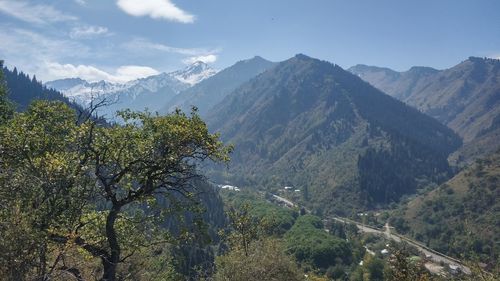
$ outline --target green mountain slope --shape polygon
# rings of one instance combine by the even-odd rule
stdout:
[[[423,242],[428,244],[431,248],[459,257],[470,258],[474,255],[478,255],[482,260],[493,264],[498,261],[500,250],[500,219],[498,215],[500,211],[500,150],[487,158],[478,160],[472,165],[458,174],[435,190],[414,199],[401,209],[400,213],[394,221],[399,230],[408,233]]]
[[[190,88],[181,92],[165,105],[161,111],[164,113],[173,111],[176,107],[189,112],[192,106],[196,106],[199,110],[200,114],[204,116],[215,105],[225,98],[225,96],[244,83],[275,65],[274,63],[257,56],[251,59],[240,61],[233,65],[219,72],[213,76],[204,80]]]
[[[415,67],[405,72],[396,72],[389,69],[362,65],[357,65],[348,70],[390,95],[397,98],[431,116],[450,127],[462,137],[466,145],[454,158],[467,161],[496,150],[500,141],[500,60],[470,57],[469,59],[449,69],[440,71],[425,67]]]
[[[288,185],[301,190],[303,198],[312,207],[345,214],[354,210],[386,204],[398,200],[403,194],[412,193],[425,182],[438,181],[450,172],[446,159],[447,155],[460,146],[460,140],[452,131],[433,119],[386,95],[338,66],[301,55],[297,55],[256,77],[233,92],[212,111],[207,120],[211,129],[220,132],[223,140],[236,145],[229,170],[218,175],[239,184],[260,186],[268,188],[278,188]]]

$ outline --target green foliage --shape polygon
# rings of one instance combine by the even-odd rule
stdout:
[[[279,240],[267,238],[253,241],[249,245],[249,250],[246,254],[243,249],[233,249],[226,254],[216,258],[216,273],[214,277],[214,281],[254,281],[267,280],[271,281],[286,280],[292,281],[297,280],[304,280],[303,276],[300,272],[292,258],[284,253],[283,246]]]
[[[239,192],[223,192],[223,198],[227,206],[231,206],[237,209],[247,206],[249,215],[254,218],[254,223],[261,225],[261,231],[265,232],[268,235],[282,235],[291,228],[295,221],[295,219],[298,215],[295,210],[286,209],[266,201],[258,195],[251,191],[243,190]]]
[[[103,262],[103,280],[116,280],[117,267],[124,256],[129,256],[150,243],[171,242],[171,236],[158,228],[158,218],[188,210],[194,214],[201,212],[192,184],[193,179],[200,177],[195,167],[202,160],[227,161],[231,148],[223,145],[216,135],[209,134],[205,125],[195,112],[190,116],[177,112],[163,117],[153,116],[148,113],[121,112],[125,125],[101,127],[92,119],[80,120],[73,110],[61,102],[38,101],[32,104],[27,111],[16,115],[0,127],[0,195],[2,228],[9,228],[12,238],[26,228],[30,230],[19,241],[28,237],[37,237],[27,244],[20,243],[17,252],[37,248],[41,250],[32,254],[16,258],[25,260],[19,274],[46,278],[52,275],[70,248],[76,248],[90,258],[99,258]],[[186,229],[181,229],[177,232],[179,239],[191,239],[192,234]],[[12,260],[11,252],[0,253],[0,259]],[[16,264],[2,263],[8,267],[1,270],[10,273]],[[8,249],[7,240],[1,240],[0,247]],[[71,269],[75,277],[80,275],[78,269]]]
[[[431,280],[431,275],[425,268],[421,261],[414,261],[409,258],[408,254],[403,250],[396,250],[389,258],[388,266],[385,273],[387,281],[424,281]]]
[[[350,280],[355,281],[384,281],[384,274],[385,262],[381,259],[372,255],[367,253],[363,259],[363,264],[356,269],[356,270],[351,273]]]
[[[0,127],[0,203],[3,207],[0,213],[1,221],[6,223],[14,239],[19,239],[17,246],[20,251],[30,251],[34,248],[39,249],[16,258],[21,262],[24,258],[29,269],[21,269],[27,274],[35,268],[40,277],[46,274],[49,256],[54,256],[59,249],[51,247],[50,237],[73,233],[84,210],[86,210],[93,193],[91,186],[92,180],[86,176],[91,172],[89,167],[81,164],[83,159],[79,151],[82,144],[76,124],[76,114],[63,104],[39,101],[31,105],[25,113],[19,114]],[[15,269],[16,263],[1,263]],[[11,241],[2,239],[0,243],[11,243]],[[17,238],[14,233],[20,234]]]
[[[305,215],[298,218],[293,227],[286,233],[284,237],[287,249],[298,261],[307,263],[317,268],[325,269],[338,263],[349,264],[352,262],[352,256],[350,244],[327,233],[323,228],[323,224],[320,218],[312,215]]]

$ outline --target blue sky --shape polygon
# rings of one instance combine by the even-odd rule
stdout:
[[[239,0],[0,0],[0,57],[9,66],[15,66],[45,81],[60,78],[77,76],[93,81],[102,79],[119,82],[178,69],[195,60],[204,60],[219,70],[238,61],[258,55],[273,61],[281,61],[299,53],[334,62],[345,68],[359,63],[389,67],[398,70],[405,70],[415,65],[424,65],[441,69],[450,67],[471,56],[500,58],[500,0],[424,0],[414,1],[392,0],[253,0],[249,1]]]

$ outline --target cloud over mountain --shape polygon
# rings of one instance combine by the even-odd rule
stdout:
[[[87,80],[87,81],[94,82],[102,80],[108,81],[116,83],[121,83],[158,74],[160,73],[151,67],[130,65],[128,66],[122,66],[116,69],[113,74],[89,65],[81,65],[63,64],[52,62],[47,64],[47,68],[50,75],[54,77],[68,78],[77,77]]]

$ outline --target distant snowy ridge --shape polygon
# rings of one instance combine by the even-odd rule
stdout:
[[[89,82],[79,78],[71,78],[56,80],[45,83],[48,88],[52,88],[61,92],[67,97],[83,106],[87,105],[94,99],[100,99],[105,98],[111,102],[127,105],[133,109],[143,110],[143,108],[135,107],[133,101],[142,97],[157,100],[147,101],[138,101],[137,106],[142,106],[146,104],[154,105],[164,101],[166,98],[176,94],[214,75],[218,72],[205,63],[198,61],[181,70],[168,73],[164,73],[123,83],[112,83],[107,81]],[[156,108],[147,107],[154,111]]]
[[[176,71],[169,74],[174,77],[180,81],[191,85],[191,86],[196,84],[216,74],[217,71],[209,67],[205,62],[198,61],[182,70]]]

